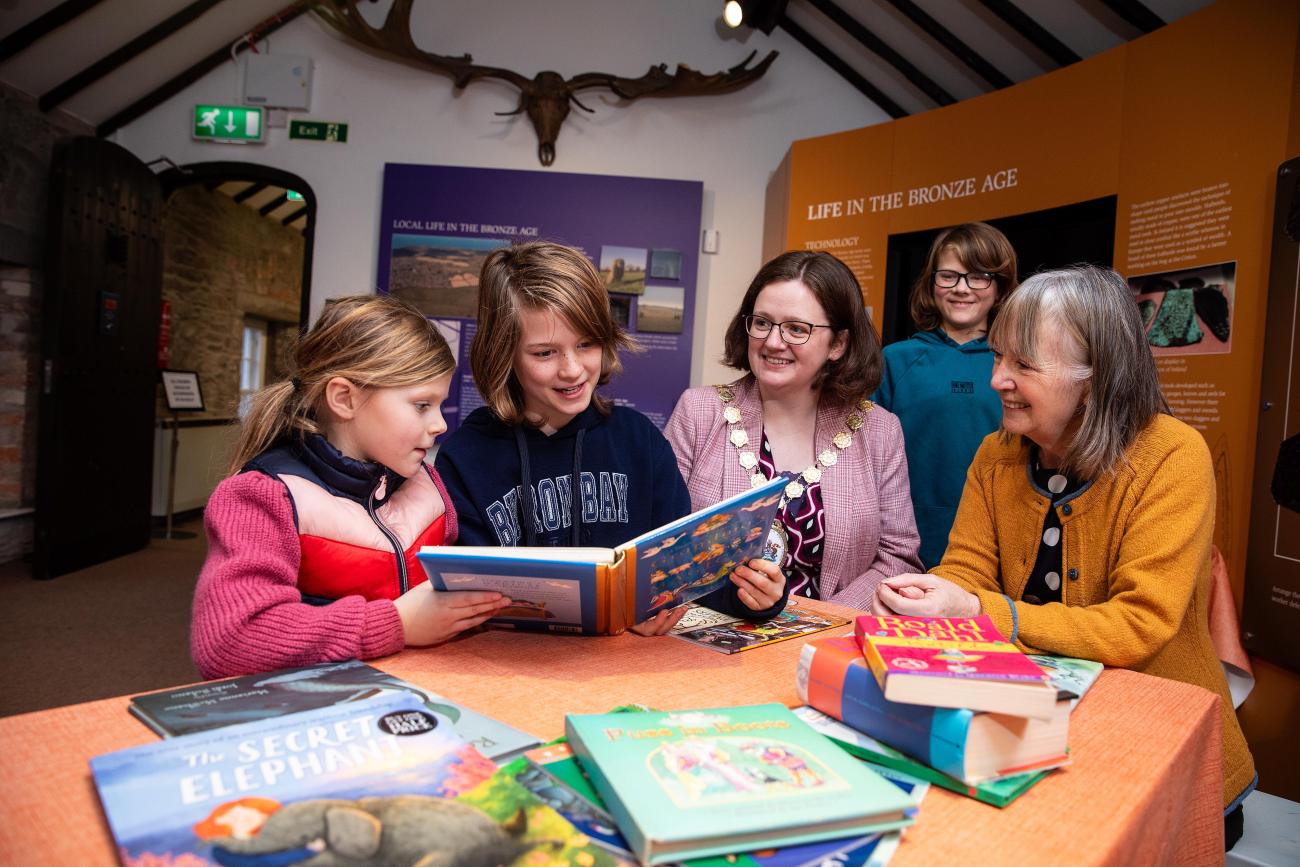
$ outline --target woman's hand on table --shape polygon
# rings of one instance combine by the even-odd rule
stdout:
[[[406,646],[424,646],[441,643],[468,629],[478,626],[496,614],[501,609],[511,604],[511,600],[499,593],[488,591],[435,591],[427,581],[398,596],[394,603],[401,618]]]
[[[738,588],[738,596],[743,604],[748,608],[755,611],[764,611],[779,602],[783,595],[786,582],[785,575],[776,563],[765,559],[755,558],[733,570],[730,579]]]
[[[947,580],[931,574],[902,574],[885,579],[878,587],[872,603],[872,613],[878,615],[973,617],[980,613],[981,607],[978,597],[964,590]]]
[[[670,608],[666,608],[658,612],[654,617],[630,627],[630,631],[636,634],[647,637],[667,634],[677,624],[688,609],[688,605],[681,605]]]

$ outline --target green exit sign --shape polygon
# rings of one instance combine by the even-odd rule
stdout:
[[[191,137],[197,140],[242,143],[263,141],[264,123],[263,108],[256,107],[206,105],[195,105]]]
[[[333,142],[346,142],[348,137],[348,124],[342,123],[294,120],[290,122],[289,139],[302,139]]]

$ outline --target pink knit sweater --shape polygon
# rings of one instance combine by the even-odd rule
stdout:
[[[212,495],[204,512],[209,551],[195,591],[190,650],[203,677],[213,678],[330,661],[383,656],[403,649],[404,631],[396,608],[391,600],[368,601],[360,596],[348,596],[321,607],[303,603],[297,585],[301,547],[290,494],[284,483],[259,472],[247,472],[225,479]]]
[[[826,517],[826,541],[819,584],[821,599],[868,610],[878,582],[895,574],[924,571],[918,558],[919,539],[912,508],[902,431],[896,417],[879,406],[864,414],[864,425],[852,435],[852,445],[843,451],[834,449],[830,438],[844,427],[846,411],[826,406],[818,408],[814,438],[815,454],[827,449],[837,452],[837,463],[823,472],[821,487]],[[738,450],[728,442],[729,428],[723,416],[724,405],[713,387],[693,388],[683,393],[664,431],[675,453],[696,510],[748,489],[750,473],[739,465]],[[762,401],[752,374],[731,384],[736,397],[732,404],[741,411],[741,425],[754,446],[761,442],[763,423]]]

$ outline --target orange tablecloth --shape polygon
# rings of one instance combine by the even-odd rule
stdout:
[[[1051,775],[1003,810],[932,787],[891,864],[903,867],[917,865],[1196,864],[1223,863],[1221,737],[1216,695],[1200,688],[1122,670],[1106,670],[1071,717],[1072,765]],[[771,701],[798,704],[793,677],[801,640],[728,656],[672,639],[645,639],[630,635],[607,638],[583,638],[490,631],[468,636],[443,647],[408,651],[376,662],[379,667],[546,739],[562,735],[565,712],[602,712],[615,705],[634,701],[662,708],[706,707]],[[127,712],[128,696],[0,719],[0,864],[114,864],[114,849],[86,763],[91,756],[154,740],[154,735]]]

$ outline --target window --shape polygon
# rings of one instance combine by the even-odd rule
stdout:
[[[244,319],[240,371],[240,395],[238,412],[241,419],[245,417],[251,405],[252,395],[263,387],[265,383],[268,339],[268,324],[265,320],[249,318]]]

